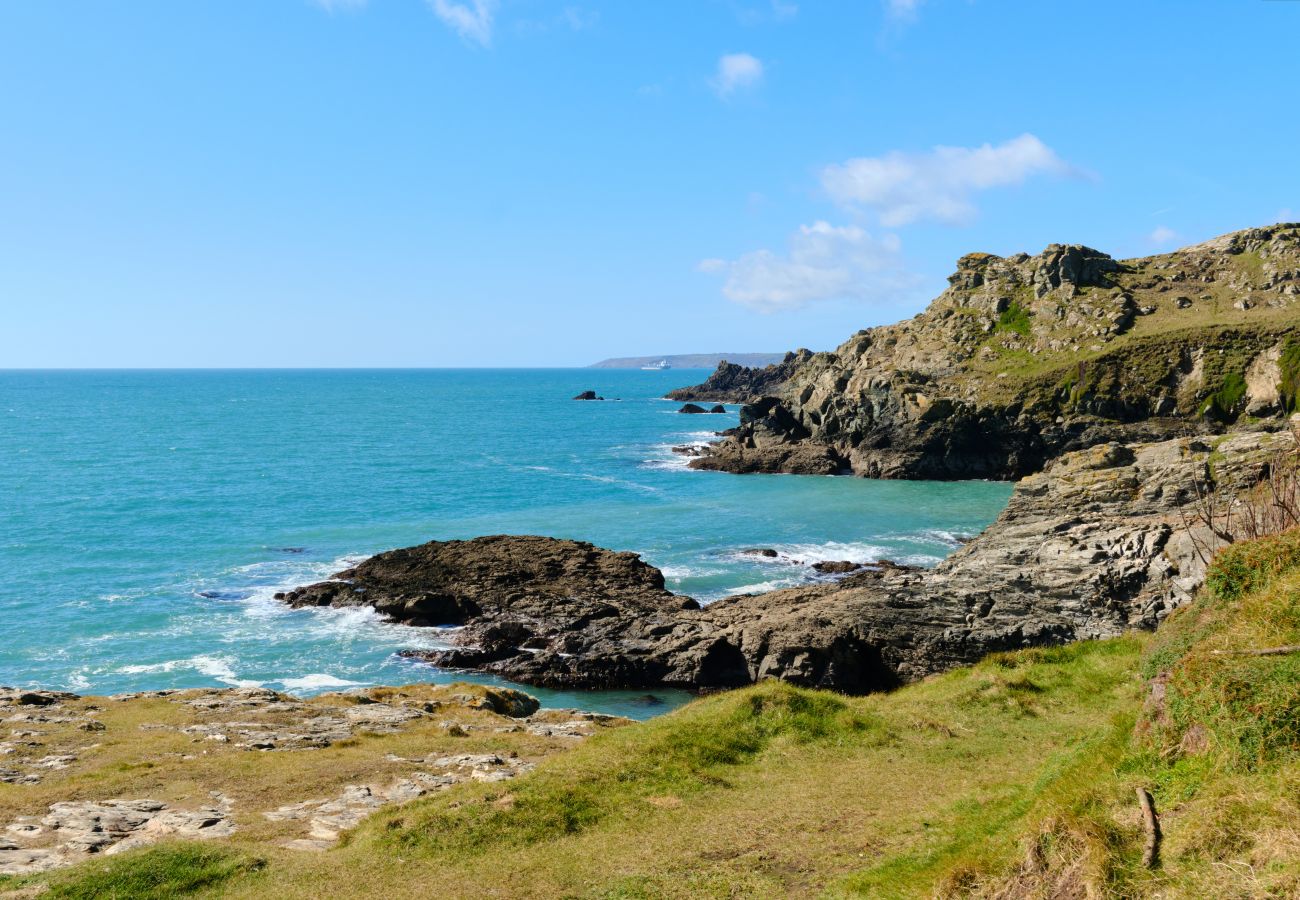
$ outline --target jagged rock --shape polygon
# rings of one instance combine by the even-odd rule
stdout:
[[[757,556],[765,558],[776,558],[780,555],[775,549],[769,548],[751,548],[740,551],[744,555],[748,555]]]
[[[687,403],[678,410],[679,413],[686,414],[704,414],[707,412],[704,408],[693,403]]]
[[[792,362],[779,380],[767,379],[762,370],[720,370],[703,385],[673,393],[676,399],[709,398],[733,385],[763,387],[716,399],[745,400],[740,425],[689,463],[692,468],[740,473],[852,474],[885,478],[1016,478],[1038,471],[1055,456],[1101,443],[1159,441],[1194,431],[1220,433],[1242,415],[1279,415],[1282,405],[1258,399],[1277,389],[1275,348],[1300,344],[1300,225],[1278,225],[1241,232],[1162,256],[1119,262],[1088,247],[1052,245],[1036,256],[972,254],[962,257],[946,291],[913,320],[858,332],[833,352],[806,355]],[[1210,402],[1232,378],[1253,379],[1252,396],[1225,412]],[[1160,299],[1171,284],[1194,284],[1206,315],[1193,326],[1179,310],[1193,305],[1190,296]]]
[[[775,393],[798,368],[812,356],[809,350],[801,349],[787,354],[782,361],[762,368],[749,368],[724,361],[720,363],[714,373],[701,385],[673,390],[667,395],[668,399],[681,401],[745,403]]]
[[[605,399],[599,395],[593,390],[586,390],[575,396],[573,399],[581,401],[597,401]]]

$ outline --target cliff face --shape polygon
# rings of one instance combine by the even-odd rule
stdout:
[[[787,358],[786,371],[720,369],[705,385],[679,394],[746,402],[741,425],[691,465],[698,468],[738,472],[852,473],[885,478],[1016,478],[1038,470],[1055,455],[1109,441],[1153,440],[1194,430],[1212,433],[1245,417],[1269,417],[1296,410],[1300,363],[1300,225],[1288,224],[1239,232],[1172,253],[1122,262],[1082,245],[1052,245],[1036,256],[973,253],[961,258],[946,290],[923,313],[906,322],[860,331],[834,351]]]

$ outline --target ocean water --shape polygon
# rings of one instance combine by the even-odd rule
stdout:
[[[806,562],[839,559],[935,563],[998,515],[1011,490],[1003,483],[876,482],[850,478],[730,475],[689,471],[671,446],[704,441],[738,421],[734,406],[726,415],[682,416],[663,393],[702,380],[705,371],[546,370],[0,372],[0,683],[99,693],[178,687],[257,684],[303,694],[363,685],[466,678],[395,656],[400,649],[445,646],[448,634],[386,623],[368,611],[288,610],[271,597],[275,591],[321,579],[374,552],[427,541],[500,533],[531,533],[588,540],[613,549],[636,551],[664,571],[671,589],[705,600],[801,583],[816,577]],[[671,691],[566,693],[526,688],[550,705],[574,706],[641,717],[671,708],[687,696]],[[738,553],[753,546],[777,548],[785,558],[770,561]],[[576,403],[569,398],[587,388],[618,401]]]

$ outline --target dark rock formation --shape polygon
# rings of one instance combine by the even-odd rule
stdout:
[[[688,414],[702,414],[707,413],[705,409],[693,403],[687,403],[678,410],[679,413]]]
[[[685,401],[745,403],[777,392],[797,369],[813,355],[809,350],[801,349],[787,354],[781,362],[761,368],[749,368],[726,361],[721,362],[713,374],[701,385],[673,390],[667,395],[669,399]]]
[[[1204,563],[1183,523],[1196,497],[1195,485],[1212,477],[1223,487],[1241,491],[1258,483],[1278,453],[1295,451],[1290,432],[1242,432],[1210,443],[1191,438],[1137,445],[1104,444],[1063,456],[1042,473],[1023,479],[1000,519],[932,571],[878,563],[831,582],[721,600],[705,608],[665,591],[661,574],[630,553],[612,553],[587,544],[536,537],[497,537],[433,544],[381,554],[330,581],[286,594],[293,605],[370,605],[404,623],[464,625],[453,650],[414,654],[440,665],[483,669],[526,684],[588,688],[675,685],[697,688],[736,686],[767,677],[850,692],[877,690],[977,660],[988,652],[1116,635],[1130,628],[1149,628],[1189,597],[1204,577]]]
[[[600,396],[593,390],[586,390],[575,396],[573,399],[581,401],[595,401],[604,400],[604,398]]]
[[[1059,454],[1109,442],[1157,441],[1195,431],[1221,433],[1242,417],[1279,417],[1297,407],[1289,385],[1299,373],[1287,371],[1300,351],[1300,225],[1278,225],[1231,234],[1172,254],[1120,262],[1088,247],[1052,245],[1036,256],[972,254],[962,257],[947,289],[917,318],[859,332],[834,351],[793,358],[777,379],[770,371],[720,368],[706,383],[673,393],[679,399],[745,399],[740,425],[691,464],[694,468],[743,473],[853,474],[886,478],[1017,478],[1037,471]]]
[[[742,554],[762,557],[767,558],[776,558],[780,555],[775,549],[767,548],[752,548],[741,551]]]
[[[812,564],[812,568],[816,571],[822,574],[846,574],[854,572],[864,568],[864,564],[847,560],[843,561],[820,561]]]
[[[727,409],[721,404],[716,404],[708,410],[709,413],[716,414],[725,414]]]

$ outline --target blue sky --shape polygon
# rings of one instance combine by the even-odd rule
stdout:
[[[1295,68],[1300,1],[1016,3],[987,0],[607,0],[101,0],[0,0],[0,367],[582,365],[610,355],[832,348],[857,329],[914,315],[939,291],[962,253],[1036,251],[1051,242],[1083,242],[1118,256],[1144,255],[1244,227],[1300,217],[1300,77]]]

